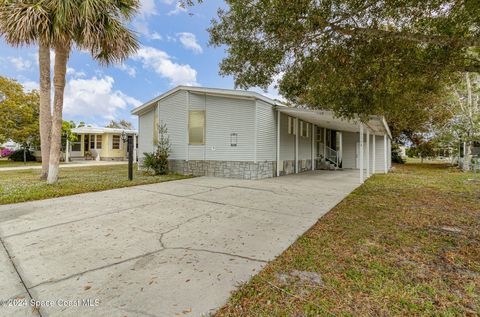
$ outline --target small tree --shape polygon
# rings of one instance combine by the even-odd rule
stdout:
[[[163,175],[168,173],[168,159],[171,149],[171,145],[168,134],[168,130],[165,124],[158,124],[159,137],[156,144],[156,148],[154,152],[150,153],[144,153],[144,158],[141,166],[149,172],[152,172],[156,175]]]

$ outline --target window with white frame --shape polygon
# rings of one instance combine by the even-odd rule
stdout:
[[[300,136],[303,137],[309,138],[310,136],[310,131],[311,127],[310,123],[302,121],[300,121]]]
[[[189,144],[194,145],[205,145],[205,110],[193,110],[189,112],[188,128],[189,132]]]
[[[97,135],[96,138],[96,149],[102,149],[102,135]]]
[[[112,149],[120,149],[120,135],[113,135],[112,138]]]
[[[95,149],[95,135],[90,135],[90,143],[89,148],[91,149]]]

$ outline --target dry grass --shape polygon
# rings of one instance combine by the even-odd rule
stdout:
[[[355,191],[318,222],[286,251],[249,282],[233,294],[228,304],[217,312],[217,316],[434,316],[469,316],[480,315],[480,182],[471,182],[472,174],[466,174],[441,164],[407,164],[402,166],[396,166],[394,172],[387,175],[376,175]],[[309,285],[292,278],[285,283],[278,278],[279,274],[287,275],[294,270],[316,272],[321,276],[323,283]]]

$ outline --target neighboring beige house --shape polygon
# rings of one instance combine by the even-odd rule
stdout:
[[[72,129],[72,132],[77,136],[77,140],[74,142],[68,142],[66,154],[68,158],[72,160],[87,159],[93,159],[98,161],[125,160],[128,158],[127,147],[127,143],[122,140],[122,133],[128,137],[133,139],[133,156],[135,162],[137,155],[138,133],[136,130],[132,130],[85,126]]]

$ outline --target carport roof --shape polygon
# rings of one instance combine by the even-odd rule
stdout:
[[[360,120],[348,120],[336,117],[332,111],[295,108],[284,106],[277,106],[276,109],[282,113],[284,113],[293,117],[297,117],[302,120],[308,122],[333,130],[353,132],[359,132],[360,128]],[[368,122],[364,123],[373,133],[386,134],[391,138],[391,133],[387,124],[383,116],[370,116]]]

